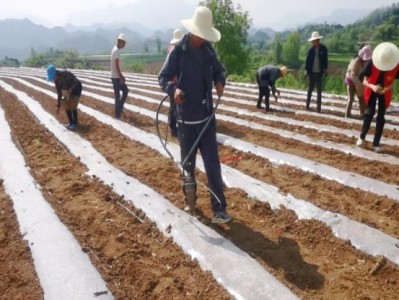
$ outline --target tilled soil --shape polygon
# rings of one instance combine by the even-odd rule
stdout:
[[[145,215],[127,203],[101,182],[84,174],[86,168],[58,142],[56,137],[49,133],[13,95],[0,89],[0,104],[12,129],[14,142],[19,144],[34,178],[41,185],[46,199],[54,209],[60,219],[71,231],[107,283],[108,288],[117,299],[229,299],[233,297],[208,273],[204,271],[175,245],[172,240],[164,237]],[[229,211],[235,220],[231,224],[222,226],[211,225],[208,192],[199,186],[198,207],[201,213],[200,220],[217,231],[253,257],[268,271],[302,299],[397,299],[397,286],[399,282],[399,267],[389,261],[374,275],[368,274],[379,259],[358,251],[348,242],[336,238],[327,226],[315,220],[299,220],[294,212],[283,208],[274,212],[267,204],[252,200],[242,190],[225,188]],[[280,192],[308,201],[323,209],[339,213],[399,238],[399,204],[394,200],[344,186],[340,184],[289,166],[277,166],[262,158],[221,145],[220,157],[228,165],[250,176],[279,188]],[[75,133],[87,140],[113,165],[157,191],[179,208],[183,208],[180,173],[174,163],[137,141],[132,141],[110,127],[79,111],[80,125]],[[398,181],[398,166],[368,160],[283,138],[270,132],[262,132],[218,120],[218,132],[261,146],[307,158],[314,161],[397,185]],[[0,288],[4,299],[17,299],[22,295],[29,295],[26,299],[39,299],[43,297],[27,246],[18,230],[10,200],[1,188],[0,199],[0,258],[3,266],[12,265],[19,276],[11,276],[11,271],[0,269]],[[66,117],[63,113],[56,115],[54,99],[13,80],[0,78],[40,102],[44,109],[66,124]],[[140,129],[155,133],[154,120],[150,118],[125,110],[122,120]],[[252,121],[321,138],[319,132],[280,123],[268,122],[257,118]],[[83,95],[80,103],[113,116],[113,106]],[[331,141],[352,144],[354,140],[342,135],[322,133]],[[128,102],[154,111],[157,106],[132,98]],[[322,116],[312,118],[306,115],[306,120],[325,125]],[[113,98],[112,93],[100,92],[85,86],[85,90]],[[334,126],[349,130],[353,125],[337,121]],[[231,103],[223,104],[255,111],[257,108]],[[36,85],[54,91],[54,89],[34,80],[27,80]],[[399,148],[390,146],[390,154],[399,157]],[[390,138],[398,138],[396,131],[386,131]],[[198,180],[205,183],[206,177],[198,172]],[[274,112],[274,114],[287,117],[287,113]],[[246,117],[230,114],[245,120]],[[131,212],[119,205],[128,206]]]

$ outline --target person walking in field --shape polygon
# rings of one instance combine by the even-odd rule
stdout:
[[[359,147],[364,146],[366,136],[368,132],[374,115],[376,110],[377,101],[378,103],[378,109],[376,121],[376,127],[373,142],[373,150],[376,152],[382,152],[380,142],[383,132],[385,121],[385,114],[386,110],[390,105],[395,79],[399,79],[399,50],[397,46],[392,43],[387,42],[383,42],[374,49],[371,60],[366,67],[363,73],[364,77],[363,83],[365,87],[365,99],[366,107],[364,120],[360,136],[356,144]]]
[[[317,112],[321,112],[322,85],[323,78],[327,76],[328,60],[328,51],[326,46],[320,43],[320,39],[322,38],[317,31],[314,31],[308,41],[312,42],[312,47],[308,50],[305,63],[305,76],[308,77],[309,82],[308,85],[306,105],[306,109],[310,111],[310,105],[312,93],[315,85],[317,89]]]
[[[258,86],[259,92],[258,100],[257,104],[257,108],[262,108],[261,104],[264,96],[265,98],[266,111],[271,111],[269,102],[270,94],[270,89],[277,102],[280,91],[275,88],[275,83],[279,78],[283,77],[287,74],[288,70],[285,66],[279,67],[274,66],[270,65],[266,65],[266,66],[259,68],[256,74],[256,78]]]
[[[345,83],[347,87],[348,97],[348,101],[346,109],[345,118],[351,117],[351,113],[352,105],[354,98],[355,94],[357,95],[359,102],[360,116],[363,117],[365,112],[364,91],[364,86],[362,80],[360,79],[361,73],[364,69],[368,61],[371,59],[372,53],[371,47],[368,44],[360,49],[357,56],[351,60],[348,66],[347,71],[345,78]]]
[[[113,48],[111,54],[111,80],[113,85],[115,100],[115,108],[114,106],[115,114],[115,118],[120,120],[124,105],[127,98],[129,90],[127,86],[125,78],[122,73],[121,69],[121,65],[120,56],[122,50],[126,44],[126,40],[125,35],[122,33],[118,35],[117,44]],[[122,96],[120,95],[122,91]]]
[[[177,137],[178,137],[178,130],[176,118],[176,113],[175,106],[174,97],[173,93],[169,95],[170,102],[169,111],[168,121],[172,136]],[[170,42],[170,44],[167,50],[167,54],[169,54],[174,48],[176,43],[180,41],[183,36],[183,34],[181,30],[176,28],[173,34],[173,37]],[[175,82],[177,82],[176,76],[173,80]]]
[[[69,121],[67,128],[71,130],[75,130],[78,125],[78,115],[77,108],[82,91],[83,87],[81,81],[71,72],[66,70],[60,71],[56,69],[54,65],[50,65],[47,69],[47,81],[54,82],[57,92],[57,113],[58,115],[61,105],[65,111]]]
[[[189,32],[177,43],[167,58],[158,76],[160,86],[168,95],[173,94],[176,105],[181,157],[184,171],[183,188],[186,203],[191,211],[196,199],[196,182],[195,177],[196,155],[200,149],[207,176],[213,214],[212,223],[228,223],[233,219],[226,211],[226,201],[223,189],[223,181],[216,137],[216,123],[211,89],[215,88],[217,94],[220,98],[223,94],[225,82],[224,69],[217,57],[214,49],[211,44],[220,40],[221,34],[217,29],[213,28],[212,19],[212,13],[207,7],[199,6],[191,19],[181,21],[183,25]]]

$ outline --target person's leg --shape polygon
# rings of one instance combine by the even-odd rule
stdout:
[[[374,93],[370,98],[369,102],[365,111],[365,115],[361,132],[360,137],[361,140],[365,140],[367,134],[371,125],[372,120],[375,113],[376,100],[376,96]]]
[[[194,202],[196,199],[196,188],[197,190],[195,171],[196,157],[198,146],[188,159],[186,161],[186,158],[195,142],[197,136],[196,125],[189,125],[181,123],[178,123],[179,137],[180,149],[181,159],[181,163],[185,162],[183,168],[185,172],[183,180],[183,184],[182,188],[185,199],[185,204],[189,205],[186,192],[186,188],[190,183],[190,190],[194,189]]]
[[[345,118],[347,118],[351,117],[351,111],[354,98],[355,90],[355,89],[354,85],[350,84],[348,84],[347,87],[348,96],[348,100],[346,109]]]
[[[265,89],[264,94],[265,92],[265,97],[266,111],[270,111],[271,110],[270,107],[270,90],[268,86]]]
[[[306,108],[306,109],[310,109],[310,103],[312,94],[314,87],[315,81],[315,77],[313,73],[308,75],[308,80],[309,80],[307,93]]]
[[[129,90],[126,84],[124,85],[120,85],[120,87],[122,91],[122,96],[120,100],[119,107],[120,115],[121,115],[123,110],[124,104],[127,98]]]
[[[383,132],[385,121],[385,113],[386,109],[385,104],[385,97],[381,95],[378,99],[378,109],[376,121],[376,127],[375,134],[373,142],[373,146],[375,147],[379,147],[380,146],[380,142]]]
[[[323,74],[320,73],[316,74],[316,78],[317,92],[317,112],[321,113],[321,109],[322,91],[322,86],[323,80],[322,75]]]
[[[358,96],[359,104],[359,106],[360,116],[363,117],[365,112],[366,107],[365,102],[364,95],[362,94]]]
[[[216,130],[215,121],[211,123],[210,122],[209,126],[202,137],[199,144],[199,148],[202,156],[205,169],[208,181],[208,186],[211,191],[210,194],[212,210],[216,212],[220,211],[225,212],[226,208],[226,201],[225,196],[223,190],[223,182],[221,172],[221,168],[218,151],[218,146],[216,138]]]
[[[261,108],[261,105],[263,96],[262,89],[260,85],[260,81],[259,74],[256,74],[256,78],[258,86],[259,93],[258,97],[257,108]]]
[[[121,96],[120,95],[120,91],[121,89],[119,81],[119,78],[111,78],[112,82],[114,91],[114,97],[115,101],[114,104],[114,108],[115,118],[120,118],[119,104]]]

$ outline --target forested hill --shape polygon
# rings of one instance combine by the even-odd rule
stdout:
[[[398,45],[399,43],[399,3],[395,3],[388,7],[377,9],[364,18],[346,26],[336,25],[329,25],[325,24],[321,25],[308,25],[300,29],[301,39],[305,40],[310,36],[312,31],[317,30],[325,37],[324,42],[328,45],[330,52],[341,53],[353,53],[364,43],[369,43],[375,45],[383,41],[390,41]]]

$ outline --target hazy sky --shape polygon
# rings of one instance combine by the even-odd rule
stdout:
[[[160,29],[164,27],[174,27],[179,25],[179,19],[191,18],[199,1],[193,0],[68,0],[62,3],[55,0],[0,0],[0,19],[13,18],[28,18],[37,23],[49,26],[62,26],[69,22],[75,25],[87,25],[97,22],[137,22],[154,29]],[[248,11],[250,16],[253,20],[253,25],[257,27],[271,27],[276,30],[280,30],[297,25],[303,24],[310,20],[328,15],[341,8],[346,9],[374,9],[390,5],[399,1],[387,0],[232,0],[236,5],[240,3],[243,10]]]

